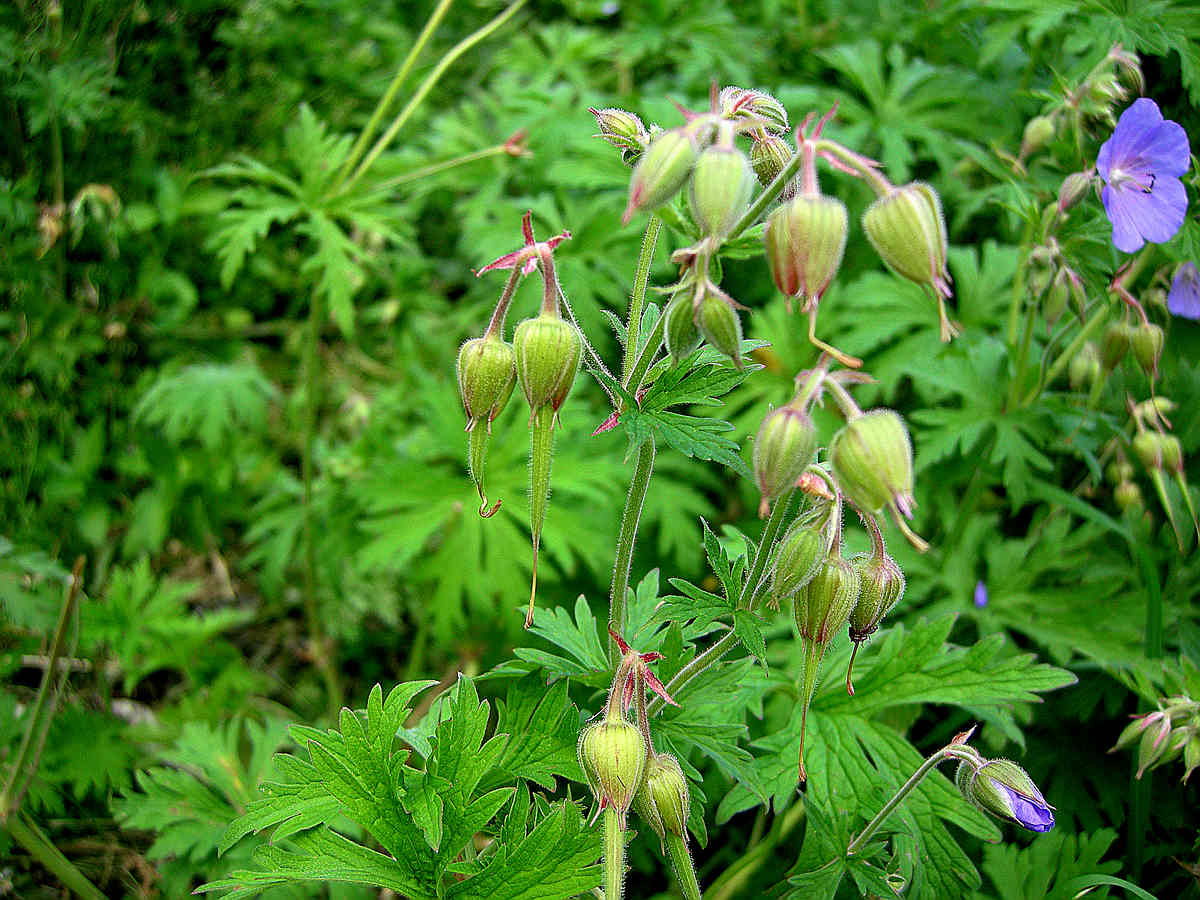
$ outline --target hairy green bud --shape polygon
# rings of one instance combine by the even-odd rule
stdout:
[[[860,554],[852,558],[851,562],[860,577],[860,590],[858,600],[849,618],[849,636],[852,641],[859,643],[865,640],[876,631],[879,623],[884,617],[902,598],[905,588],[905,578],[898,564],[888,555]]]
[[[940,199],[931,186],[915,182],[892,190],[872,203],[863,216],[862,224],[869,240],[885,263],[899,275],[919,284],[931,284],[941,293],[949,297],[948,276],[946,269],[947,236]]]
[[[698,149],[694,140],[684,128],[677,128],[662,133],[652,140],[638,161],[631,178],[627,208],[621,222],[626,225],[636,211],[655,209],[672,199],[687,180],[697,159]]]
[[[753,139],[750,151],[750,164],[761,186],[767,188],[791,160],[793,149],[788,141],[774,134],[766,134],[762,137]],[[780,193],[780,199],[785,202],[791,199],[795,194],[795,179]]]
[[[955,778],[956,784],[966,799],[985,812],[1035,832],[1048,832],[1055,824],[1053,811],[1027,773],[1017,764],[1009,760],[997,759],[981,763],[961,762]]]
[[[601,109],[589,108],[590,112],[596,117],[600,132],[598,136],[622,151],[622,159],[628,164],[632,164],[641,154],[651,139],[638,115],[619,108],[607,108]]]
[[[1106,329],[1101,341],[1101,358],[1103,369],[1107,372],[1113,371],[1121,361],[1129,350],[1134,332],[1133,326],[1123,321],[1118,321],[1110,324]]]
[[[1158,366],[1164,343],[1164,334],[1162,328],[1154,323],[1143,322],[1134,329],[1130,339],[1130,343],[1136,359],[1139,365],[1146,374],[1152,377],[1156,377],[1158,373]]]
[[[800,407],[789,403],[768,413],[761,424],[756,436],[753,454],[753,468],[761,496],[760,515],[765,515],[772,501],[795,483],[808,465],[812,462],[817,447],[817,431],[809,415]]]
[[[1037,116],[1028,121],[1024,129],[1021,150],[1021,157],[1026,158],[1041,149],[1053,139],[1055,132],[1054,120],[1047,116]]]
[[[792,596],[809,584],[823,565],[829,553],[832,536],[827,508],[820,511],[821,515],[802,518],[780,540],[775,556],[772,571],[771,592],[776,603]]]
[[[857,570],[849,561],[837,556],[831,556],[826,558],[814,576],[796,595],[794,613],[798,631],[805,640],[824,646],[828,645],[835,635],[847,622],[858,600],[861,584]]]
[[[490,424],[503,408],[512,393],[516,378],[516,361],[513,347],[497,336],[491,335],[466,341],[461,347],[457,361],[457,379],[461,398],[467,417],[466,430],[471,431],[481,421],[490,428]]]
[[[551,313],[544,312],[538,316],[524,320],[517,326],[514,336],[514,344],[518,383],[531,409],[536,410],[548,404],[555,412],[561,407],[575,379],[581,359],[582,341],[575,326]]]
[[[1068,367],[1068,379],[1072,389],[1077,391],[1089,389],[1098,381],[1102,373],[1102,369],[1099,349],[1093,341],[1087,341],[1072,358]]]
[[[1121,512],[1131,512],[1140,513],[1144,508],[1144,500],[1142,492],[1138,484],[1132,481],[1123,481],[1114,488],[1114,501]]]
[[[848,218],[845,205],[838,199],[822,195],[800,194],[776,209],[769,217],[764,236],[768,264],[775,284],[786,297],[802,297],[807,310],[819,300],[834,278],[842,261],[848,233]]]
[[[687,781],[676,758],[669,754],[651,753],[647,761],[645,775],[633,801],[635,810],[654,830],[662,841],[668,833],[679,837],[684,837],[689,806],[689,789]]]
[[[703,235],[722,239],[748,208],[755,178],[746,156],[737,148],[713,145],[699,155],[691,176],[689,196],[692,213]]]
[[[732,86],[724,87],[718,96],[718,108],[722,116],[729,119],[757,119],[760,125],[768,131],[777,134],[782,134],[789,130],[787,111],[780,101],[765,92]]]
[[[698,347],[702,341],[702,336],[695,320],[696,312],[690,297],[680,293],[670,301],[665,311],[664,340],[667,351],[676,365]]]
[[[706,291],[700,304],[697,316],[697,325],[705,340],[713,347],[730,358],[738,369],[744,368],[741,353],[742,332],[740,320],[736,311],[730,303],[713,291]]]
[[[602,808],[614,808],[624,818],[642,781],[648,753],[644,737],[636,726],[626,720],[605,718],[587,725],[581,732],[577,748],[580,765],[595,796]]]
[[[886,506],[908,518],[914,509],[912,450],[907,429],[900,415],[888,409],[875,409],[850,421],[837,432],[830,443],[829,454],[834,476],[846,497],[866,513],[877,514]]]

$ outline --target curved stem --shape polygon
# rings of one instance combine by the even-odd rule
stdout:
[[[503,26],[528,0],[516,0],[506,10],[451,48],[413,94],[409,101],[365,156],[354,171],[343,183],[341,189],[346,191],[359,180],[388,146],[448,68],[463,54]]]
[[[339,187],[360,159],[368,143],[378,129],[383,117],[391,105],[419,55],[423,50],[452,4],[454,0],[441,0],[425,24],[384,94],[377,104],[368,122],[358,137],[339,174]]]
[[[667,851],[673,868],[677,877],[682,895],[687,900],[701,900],[701,893],[692,860],[683,837],[668,832],[665,839]]]
[[[636,266],[633,289],[631,294],[622,369],[623,386],[629,388],[629,380],[637,355],[644,302],[658,236],[662,225],[661,219],[653,214],[647,224]]]
[[[797,151],[772,182],[763,190],[737,222],[733,226],[725,238],[726,242],[734,240],[747,228],[754,224],[766,209],[768,205],[777,198],[800,170],[804,162],[804,155]]]
[[[105,896],[54,845],[36,825],[33,821],[18,813],[7,820],[5,827],[13,838],[17,842],[35,859],[58,878],[60,882],[84,900],[104,900]]]
[[[618,538],[610,591],[609,629],[615,634],[624,636],[630,568],[641,514],[652,473],[655,456],[654,441],[652,437],[646,440],[639,449],[623,514]],[[610,640],[609,657],[614,668],[621,657],[621,652],[615,641]]]
[[[484,336],[495,336],[503,339],[504,324],[508,308],[514,295],[521,276],[521,265],[516,265],[513,269],[503,289]]]
[[[376,193],[390,191],[405,184],[425,178],[456,167],[492,157],[512,153],[510,141],[505,142],[413,170],[378,183],[371,190]]]
[[[1036,304],[1031,303],[1028,308],[1023,328],[1020,345],[1012,374],[1006,408],[1011,411],[1015,405],[1019,396],[1032,339],[1038,308]]]

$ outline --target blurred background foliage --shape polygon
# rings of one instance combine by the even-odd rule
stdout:
[[[361,705],[371,683],[485,671],[513,656],[529,574],[525,420],[512,410],[496,423],[488,478],[504,508],[488,522],[476,516],[452,363],[458,343],[482,330],[501,283],[471,271],[520,244],[519,217],[531,208],[538,233],[573,232],[558,254],[560,277],[579,322],[607,360],[618,350],[606,313],[624,310],[641,231],[618,225],[629,171],[595,132],[587,107],[622,106],[667,126],[678,121],[670,102],[704,106],[711,81],[770,90],[797,116],[840,103],[830,135],[882,161],[891,178],[933,180],[948,212],[963,342],[943,354],[920,293],[888,276],[854,229],[840,277],[822,305],[821,332],[864,359],[880,384],[863,395],[902,409],[914,428],[921,530],[938,548],[925,559],[894,547],[910,578],[901,622],[953,611],[960,643],[998,632],[1076,672],[1080,685],[1053,695],[1023,737],[1025,764],[1058,807],[1065,840],[1104,852],[1162,896],[1195,895],[1195,792],[1156,782],[1149,832],[1130,837],[1129,758],[1103,755],[1142,698],[1171,689],[1160,665],[1144,659],[1142,630],[1148,570],[1164,599],[1167,656],[1200,663],[1196,553],[1178,555],[1157,517],[1137,533],[1145,549],[1133,554],[1101,517],[1081,515],[1036,486],[1054,483],[1115,517],[1111,499],[1086,484],[1103,435],[1080,433],[1066,394],[1017,420],[979,413],[1001,376],[994,335],[1003,325],[1022,220],[998,172],[997,150],[1015,154],[1025,123],[1064,81],[1078,80],[1115,40],[1141,53],[1149,94],[1196,139],[1200,134],[1200,21],[1190,3],[920,3],[683,0],[538,2],[451,68],[378,164],[379,179],[397,179],[349,229],[350,246],[330,251],[317,231],[289,227],[279,195],[218,167],[245,158],[295,179],[323,178],[340,137],[361,128],[435,4],[402,0],[111,0],[64,4],[22,0],[0,7],[0,373],[0,674],[0,754],[18,741],[74,558],[87,557],[72,672],[26,804],[60,847],[113,896],[177,896],[244,863],[250,849],[215,855],[224,825],[254,794],[269,754],[287,743],[282,721],[320,718],[331,699],[315,670],[301,602],[302,457],[305,438],[304,327],[315,271],[337,271],[319,350],[324,379],[315,440],[316,594],[348,704]],[[543,603],[569,608],[578,593],[602,604],[627,473],[619,437],[587,437],[608,412],[602,391],[582,378],[560,436],[541,576]],[[634,575],[652,568],[702,582],[700,521],[755,530],[755,492],[724,469],[663,452],[647,506]],[[725,288],[751,308],[746,336],[772,341],[757,357],[765,366],[723,408],[742,442],[815,356],[757,258],[728,264]],[[1175,427],[1189,457],[1200,448],[1200,327],[1172,320],[1159,390],[1181,404]],[[1000,847],[974,845],[988,896],[1035,897],[1005,874],[1031,863],[1018,838]],[[0,895],[57,896],[51,882],[0,833]],[[437,31],[411,82],[500,7],[462,1]],[[742,813],[699,856],[704,871],[720,871],[747,848],[755,814]],[[528,155],[500,155],[411,181],[403,173],[499,144],[524,129]],[[931,709],[898,723],[931,748],[964,723]],[[870,199],[864,185],[831,175],[855,222]],[[1031,169],[1031,178],[1052,193],[1069,168]],[[750,736],[768,734],[787,713],[769,706]],[[1102,247],[1108,226],[1094,217],[1080,226]],[[534,309],[536,288],[523,286],[517,314]],[[981,579],[991,594],[984,609],[970,602]],[[654,282],[674,280],[660,249]],[[1200,247],[1190,224],[1180,254]],[[984,732],[998,750],[1014,735]]]

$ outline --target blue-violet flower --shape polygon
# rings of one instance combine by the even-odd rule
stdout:
[[[1122,113],[1112,136],[1100,148],[1096,168],[1106,184],[1102,191],[1102,202],[1113,226],[1112,241],[1119,250],[1129,253],[1137,252],[1147,241],[1162,243],[1172,239],[1183,223],[1188,201],[1185,189],[1180,179],[1190,166],[1190,149],[1187,134],[1177,122],[1163,119],[1158,106],[1150,99],[1140,98]]]
[[[1168,310],[1174,315],[1200,321],[1200,273],[1193,262],[1186,262],[1176,271],[1167,299]]]

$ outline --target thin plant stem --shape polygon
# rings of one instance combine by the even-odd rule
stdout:
[[[668,831],[665,838],[665,843],[670,860],[678,880],[680,889],[685,900],[701,900],[701,893],[692,860],[683,837]]]
[[[36,773],[59,693],[70,671],[69,667],[59,667],[58,662],[64,653],[68,630],[75,617],[85,558],[80,555],[74,564],[47,657],[46,667],[32,708],[28,714],[28,724],[9,772],[9,776],[0,796],[0,824],[18,812],[26,792]]]
[[[339,174],[339,184],[343,182],[361,158],[369,142],[374,135],[419,56],[455,0],[441,0],[425,24],[384,94],[377,104],[370,117],[356,141]]]
[[[846,855],[851,856],[860,851],[882,825],[885,820],[931,771],[946,758],[957,758],[974,762],[978,758],[974,751],[960,744],[951,744],[937,751],[929,757],[899,789],[896,793],[879,811],[847,847]]]
[[[1014,278],[1006,327],[1007,343],[1011,348],[1016,342],[1022,301],[1025,295],[1026,285],[1026,274],[1030,252],[1029,246],[1032,240],[1036,223],[1033,219],[1027,221],[1022,235],[1021,244],[1022,251]]]
[[[640,519],[655,460],[655,445],[652,437],[644,441],[638,451],[620,527],[611,582],[610,599],[609,629],[615,634],[623,636],[626,622],[627,595],[632,558]],[[621,657],[621,652],[615,641],[610,639],[609,658],[615,669]]]
[[[1080,331],[1066,348],[1060,353],[1034,388],[1020,405],[1027,406],[1039,397],[1043,390],[1054,382],[1086,342],[1103,326],[1107,319],[1108,309],[1106,304],[1100,304],[1098,309],[1085,323]]]
[[[628,379],[632,371],[637,355],[643,309],[656,244],[661,228],[661,219],[653,214],[647,224],[635,270],[633,289],[631,294],[622,369],[623,386],[629,387]]]
[[[750,575],[743,587],[737,607],[754,611],[761,596],[760,586],[767,562],[786,517],[795,488],[786,492],[777,499],[758,546],[752,563]],[[731,629],[676,673],[666,686],[666,693],[675,696],[686,688],[688,684],[721,659],[739,640]],[[649,703],[649,714],[656,714],[666,703],[657,695]]]
[[[515,265],[512,270],[499,298],[484,336],[504,338],[504,325],[507,312],[517,288],[522,273],[520,265]]]
[[[776,177],[758,196],[738,221],[732,227],[725,239],[726,243],[733,240],[756,222],[766,209],[768,205],[778,197],[799,171],[804,162],[804,155],[797,151]]]
[[[35,823],[19,812],[9,818],[5,823],[5,827],[14,840],[19,844],[35,859],[58,879],[61,883],[84,900],[105,900],[105,895],[72,863],[61,853]]]
[[[735,897],[743,896],[747,881],[767,862],[773,858],[776,847],[804,820],[806,808],[802,799],[796,798],[790,807],[781,814],[776,816],[766,837],[726,869],[708,888],[707,900],[730,900]]]
[[[328,711],[335,717],[341,706],[341,694],[339,677],[322,624],[317,595],[316,526],[313,496],[314,492],[315,446],[319,406],[323,387],[319,357],[320,326],[324,318],[323,294],[315,288],[311,296],[305,358],[305,404],[303,424],[302,471],[303,497],[304,571],[304,604],[305,622],[313,659],[325,682]]]
[[[404,107],[342,185],[342,190],[348,190],[366,173],[391,142],[445,72],[459,57],[504,25],[528,0],[516,0],[507,9],[450,49],[416,90]]]
[[[648,370],[656,355],[664,332],[665,320],[665,315],[660,315],[652,329],[641,353],[637,359],[625,385],[631,394],[636,395]]]
[[[459,166],[500,155],[511,154],[512,143],[506,142],[413,170],[378,183],[372,189],[372,193],[386,192],[411,182],[419,180]]]
[[[1031,303],[1027,310],[1020,345],[1015,363],[1009,390],[1007,408],[1012,411],[1018,400],[1025,368],[1027,362],[1037,315],[1038,308],[1036,304]]]
[[[620,814],[616,809],[609,807],[604,812],[603,828],[604,832],[604,856],[603,860],[605,891],[605,900],[620,900],[623,894],[625,859],[625,837]]]

